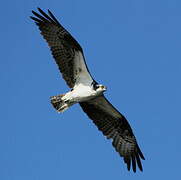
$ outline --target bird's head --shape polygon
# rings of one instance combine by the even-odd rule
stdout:
[[[98,93],[102,93],[107,90],[106,86],[105,86],[101,84],[97,84],[97,83],[93,85],[93,89]]]

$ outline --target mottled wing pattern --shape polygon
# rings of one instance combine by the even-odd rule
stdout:
[[[112,143],[116,150],[120,155],[120,156],[124,158],[124,161],[127,165],[127,169],[130,170],[132,164],[133,171],[136,172],[136,167],[137,165],[142,172],[142,166],[140,158],[144,160],[144,157],[136,141],[136,139],[128,122],[123,115],[118,112],[108,101],[103,95],[99,97],[89,101],[79,103],[85,113],[89,116],[89,118],[93,120],[94,123],[98,128],[108,139],[110,138],[113,140]]]
[[[38,9],[40,13],[41,14],[39,14],[34,11],[31,12],[35,15],[35,17],[31,17],[35,22],[39,28],[41,32],[41,33],[45,39],[47,41],[50,48],[53,56],[61,72],[63,77],[70,88],[73,88],[75,84],[76,80],[75,74],[76,70],[74,69],[75,67],[76,60],[75,55],[79,54],[80,51],[83,58],[81,58],[81,61],[84,61],[83,52],[82,48],[81,47],[78,43],[71,35],[68,31],[64,29],[64,28],[57,20],[52,13],[48,10],[48,14],[47,14],[39,8]],[[87,67],[85,63],[86,62],[81,62],[85,64],[86,69],[86,73],[89,74],[88,71]],[[78,56],[79,60],[80,61],[80,59]]]

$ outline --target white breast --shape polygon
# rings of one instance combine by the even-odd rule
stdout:
[[[72,92],[72,97],[75,101],[80,102],[87,100],[88,100],[94,96],[95,96],[95,92],[96,91],[92,90],[91,86],[87,86],[83,84],[78,84],[80,85],[75,86],[73,91]]]

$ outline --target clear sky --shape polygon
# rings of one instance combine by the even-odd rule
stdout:
[[[149,1],[139,0],[108,0],[101,1],[93,0],[89,1],[81,0],[36,0],[26,1],[22,0],[8,1],[2,1],[0,14],[1,20],[1,55],[0,66],[1,98],[0,105],[1,109],[0,118],[0,180],[64,180],[75,179],[80,180],[121,179],[127,180],[180,179],[181,145],[180,137],[181,115],[181,0],[153,0]],[[49,102],[49,96],[60,94],[69,90],[64,81],[61,77],[46,43],[40,35],[38,29],[30,19],[31,10],[36,10],[36,6],[45,10],[49,8],[63,25],[67,28],[83,47],[89,69],[97,81],[107,86],[106,96],[116,108],[126,116],[132,127],[146,159],[143,163],[144,171],[135,173],[127,171],[125,164],[113,148],[110,141],[105,138],[76,104],[63,114],[57,114]]]

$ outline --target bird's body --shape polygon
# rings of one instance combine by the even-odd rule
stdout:
[[[68,109],[68,108],[74,104],[88,101],[95,98],[96,96],[100,96],[106,89],[105,87],[101,88],[100,91],[97,91],[93,89],[91,84],[89,85],[81,84],[76,85],[75,86],[72,90],[63,95],[60,95],[51,97],[51,102],[53,105],[57,110],[59,112],[63,112]],[[58,103],[58,104],[57,108],[55,105]],[[61,102],[62,103],[59,103],[57,102]]]
[[[35,17],[31,17],[35,22],[39,28],[44,38],[47,42],[51,50],[53,56],[58,66],[61,73],[67,84],[71,89],[70,91],[65,94],[55,96],[51,97],[51,102],[55,109],[59,112],[63,112],[67,109],[74,104],[79,103],[83,110],[98,128],[108,139],[112,139],[112,143],[116,150],[124,160],[127,165],[128,170],[130,170],[132,164],[133,171],[136,172],[137,165],[142,172],[142,166],[141,159],[145,159],[137,143],[136,139],[130,126],[128,122],[124,116],[106,99],[103,93],[106,91],[106,87],[102,85],[97,83],[92,77],[90,73],[86,64],[85,59],[82,48],[79,44],[71,35],[57,20],[52,13],[48,9],[48,14],[38,8],[40,14],[32,11]]]

